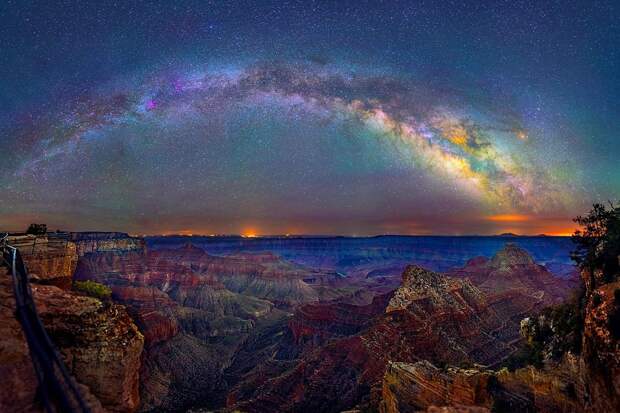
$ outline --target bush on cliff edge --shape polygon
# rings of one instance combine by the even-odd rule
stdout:
[[[92,297],[97,298],[101,300],[106,300],[110,299],[112,292],[110,288],[102,284],[89,280],[85,281],[76,281],[74,284],[74,289],[78,291],[82,292]]]

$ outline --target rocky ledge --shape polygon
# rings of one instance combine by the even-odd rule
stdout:
[[[511,372],[505,369],[498,371],[486,370],[477,368],[465,369],[453,367],[439,368],[426,361],[414,363],[390,362],[386,370],[382,386],[382,400],[380,406],[381,413],[410,413],[429,410],[437,406],[449,406],[453,408],[480,409],[487,411],[516,412],[566,412],[599,411],[603,410],[589,410],[584,407],[584,384],[579,375],[580,368],[578,360],[567,358],[561,363],[545,370],[528,367]]]
[[[48,333],[61,353],[69,370],[79,382],[89,387],[91,391],[101,402],[104,407],[110,411],[127,412],[135,411],[139,405],[139,371],[144,339],[123,306],[103,302],[95,298],[83,296],[51,286],[33,285],[32,289],[38,311]]]
[[[138,408],[140,401],[138,393],[140,360],[143,346],[143,337],[122,306],[106,303],[49,285],[32,284],[32,289],[39,314],[50,337],[61,353],[69,371],[73,375],[84,398],[93,412],[132,412]],[[4,380],[0,390],[0,411],[37,412],[43,410],[36,400],[37,381],[26,341],[19,323],[15,317],[15,304],[10,276],[4,267],[0,267],[0,376]]]
[[[71,285],[71,280],[77,265],[78,257],[76,244],[64,238],[56,236],[53,232],[48,235],[33,235],[29,234],[21,235],[11,235],[8,239],[9,244],[18,248],[21,254],[25,264],[28,269],[30,278],[38,281],[42,283],[55,285],[65,289],[69,289]]]
[[[116,252],[139,251],[144,251],[146,248],[143,238],[130,236],[128,234],[119,232],[75,232],[70,234],[71,241],[77,245],[77,252],[80,257],[88,253],[112,251]]]
[[[483,412],[492,407],[493,401],[489,389],[489,383],[494,377],[490,372],[483,372],[473,369],[461,369],[453,368],[443,371],[426,360],[413,364],[398,362],[390,362],[387,366],[382,385],[382,400],[380,406],[380,413],[411,413],[439,406],[448,406],[470,409],[475,406]]]

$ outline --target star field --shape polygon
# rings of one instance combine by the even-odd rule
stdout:
[[[512,232],[525,233],[564,233],[570,231],[572,218],[594,201],[617,198],[620,188],[618,120],[616,71],[618,29],[611,20],[612,4],[584,4],[474,3],[434,2],[356,3],[295,2],[210,4],[205,2],[158,3],[124,2],[120,4],[54,2],[19,4],[2,5],[3,43],[1,93],[0,226],[16,230],[34,220],[59,228],[121,230],[142,233],[317,233],[326,234],[431,233],[451,234]]]

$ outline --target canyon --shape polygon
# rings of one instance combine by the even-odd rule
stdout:
[[[583,356],[568,355],[542,367],[527,366],[511,371],[501,367],[527,343],[522,320],[537,318],[546,307],[563,303],[580,285],[577,270],[568,270],[559,257],[557,240],[551,240],[547,258],[553,265],[541,265],[515,240],[501,240],[491,255],[484,249],[446,265],[438,255],[401,250],[379,249],[362,260],[322,257],[326,241],[309,240],[305,246],[297,239],[288,247],[285,240],[260,240],[250,248],[245,240],[210,240],[211,246],[188,239],[141,239],[118,233],[76,233],[67,238],[65,256],[41,252],[24,256],[32,275],[32,288],[41,320],[94,411],[126,412],[149,411],[337,412],[346,410],[396,412],[466,409],[458,411],[486,411],[500,407],[508,411],[580,411],[616,408],[618,401],[606,389],[617,385],[618,345],[602,322],[614,310],[614,285],[597,292],[604,302],[588,312]],[[11,288],[5,273],[0,290],[3,301],[0,371],[20,392],[0,392],[0,407],[19,406],[21,411],[39,411],[35,400],[36,378],[29,363],[28,349],[10,307]],[[109,287],[110,298],[95,298],[75,286],[88,281]],[[401,267],[395,256],[420,256]],[[591,366],[612,365],[606,376]],[[561,275],[548,270],[563,267]],[[455,249],[451,239],[445,244]]]

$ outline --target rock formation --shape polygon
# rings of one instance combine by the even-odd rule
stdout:
[[[498,371],[484,370],[477,367],[465,371],[452,367],[440,369],[427,362],[407,363],[390,363],[383,378],[381,409],[383,413],[407,412],[430,409],[438,405],[457,408],[463,405],[491,408],[497,411],[516,412],[608,412],[620,410],[620,337],[618,323],[620,316],[620,280],[593,284],[586,283],[584,320],[581,338],[581,353],[565,352],[559,360],[552,357],[553,351],[548,351],[543,367],[538,368],[530,365],[513,371],[502,369]],[[552,326],[548,326],[551,336],[546,345],[557,346],[565,336],[554,337],[563,331]],[[598,278],[585,271],[582,275],[585,281]],[[531,334],[530,323],[526,323],[525,334]],[[538,323],[546,323],[550,320],[540,319]]]
[[[54,232],[47,235],[16,235],[8,237],[8,242],[19,249],[25,264],[28,269],[31,278],[40,282],[48,284],[56,285],[64,289],[69,289],[71,285],[71,280],[75,270],[78,261],[78,257],[76,244],[63,237],[58,237]]]
[[[516,411],[552,411],[553,407],[570,411],[593,394],[600,400],[591,405],[611,410],[616,404],[605,391],[616,384],[617,358],[606,321],[616,309],[613,287],[596,292],[601,296],[586,323],[591,326],[583,358],[566,358],[552,369],[492,370],[520,347],[519,325],[523,317],[536,315],[545,304],[557,302],[567,296],[570,281],[557,279],[520,248],[510,245],[490,259],[476,258],[447,276],[416,266],[407,266],[396,291],[391,289],[395,280],[391,275],[401,265],[386,250],[380,268],[372,263],[375,252],[365,252],[363,257],[341,254],[338,265],[351,269],[353,276],[347,278],[332,270],[314,269],[263,251],[210,254],[190,243],[177,248],[146,248],[142,241],[120,233],[72,234],[75,255],[80,257],[74,276],[76,280],[91,280],[111,287],[113,304],[41,283],[32,286],[45,326],[96,409],[114,411],[182,411],[192,408],[239,410],[243,412],[377,410],[385,412],[432,411],[482,412],[500,408]],[[14,375],[13,385],[21,389],[32,385],[34,377],[18,326],[9,322],[1,327],[6,335],[0,349],[11,347],[11,358],[0,357],[0,373]],[[33,410],[33,393],[0,392],[0,401]],[[587,370],[594,363],[612,365],[608,375],[600,375],[600,369]],[[10,307],[0,307],[0,317],[10,319]],[[65,271],[52,266],[48,274]],[[395,256],[407,255],[407,250],[398,250]],[[420,257],[432,261],[434,257],[423,253]]]
[[[496,295],[508,292],[525,294],[540,304],[540,309],[545,306],[559,303],[566,299],[578,284],[577,274],[567,279],[556,277],[543,266],[536,264],[528,252],[515,244],[507,243],[502,250],[498,251],[490,260],[485,257],[477,257],[470,259],[464,267],[452,270],[448,274],[452,276],[470,279],[473,284],[489,295]]]
[[[582,357],[585,368],[584,379],[587,394],[586,407],[589,411],[596,412],[620,411],[620,281],[616,281],[599,286],[588,293],[588,299],[585,311],[584,331],[582,349]]]
[[[98,299],[79,295],[65,291],[53,286],[33,285],[32,289],[39,314],[49,335],[61,353],[69,370],[79,382],[87,386],[107,410],[121,412],[129,412],[137,410],[140,402],[139,393],[139,370],[144,340],[138,329],[123,307],[115,304],[103,303]]]
[[[239,254],[223,257],[213,256],[190,244],[181,248],[144,251],[100,252],[87,254],[81,258],[75,277],[79,280],[91,280],[110,286],[114,300],[125,305],[144,335],[146,348],[141,374],[143,409],[181,410],[195,404],[216,405],[225,395],[224,371],[230,364],[238,349],[255,330],[259,331],[287,316],[278,307],[288,309],[302,302],[317,302],[320,297],[334,295],[334,291],[326,293],[327,287],[336,283],[340,277],[289,263],[272,254]]]
[[[490,409],[494,403],[490,391],[490,381],[494,378],[491,373],[465,369],[451,368],[444,372],[427,361],[421,361],[413,364],[398,362],[389,362],[383,379],[380,409],[381,413],[411,413],[428,409],[434,406],[450,406],[460,408],[465,407],[469,409],[473,406],[485,409]]]
[[[426,410],[438,406],[448,406],[453,408],[482,409],[506,412],[583,412],[583,407],[579,402],[578,397],[584,386],[577,375],[570,375],[568,370],[554,369],[543,371],[530,367],[511,372],[505,369],[501,371],[481,370],[477,368],[467,369],[452,367],[441,369],[426,361],[414,363],[393,362],[388,365],[383,381],[380,409],[381,413],[406,413]],[[573,363],[574,370],[579,368]]]
[[[146,247],[143,238],[132,237],[125,233],[115,232],[74,232],[70,234],[70,239],[76,246],[77,254],[81,257],[88,253],[101,252],[109,252],[144,251]]]
[[[0,265],[0,376],[3,384],[0,388],[0,411],[22,411],[27,412],[39,410],[35,404],[35,394],[37,386],[37,379],[31,361],[28,346],[19,322],[15,317],[15,304],[12,281],[6,267]]]
[[[391,360],[412,363],[425,359],[440,364],[494,364],[506,357],[513,351],[514,336],[518,336],[518,326],[506,323],[495,309],[496,303],[487,301],[485,295],[468,281],[446,277],[411,265],[405,270],[401,287],[391,296],[377,297],[372,305],[358,307],[334,303],[313,304],[300,307],[290,322],[280,346],[248,372],[232,389],[228,397],[228,407],[248,411],[337,411],[356,407],[377,407],[381,399],[381,384],[386,366]]]
[[[70,372],[76,380],[82,395],[93,412],[115,411],[129,412],[137,410],[140,401],[138,392],[140,359],[142,352],[143,338],[122,306],[106,304],[94,298],[86,297],[48,285],[33,285],[32,288],[38,310],[48,333],[59,350]],[[0,375],[3,379],[3,385],[0,391],[0,411],[38,412],[43,408],[36,400],[37,380],[30,356],[28,347],[19,323],[14,316],[15,306],[10,276],[4,267],[0,267],[0,353]]]

